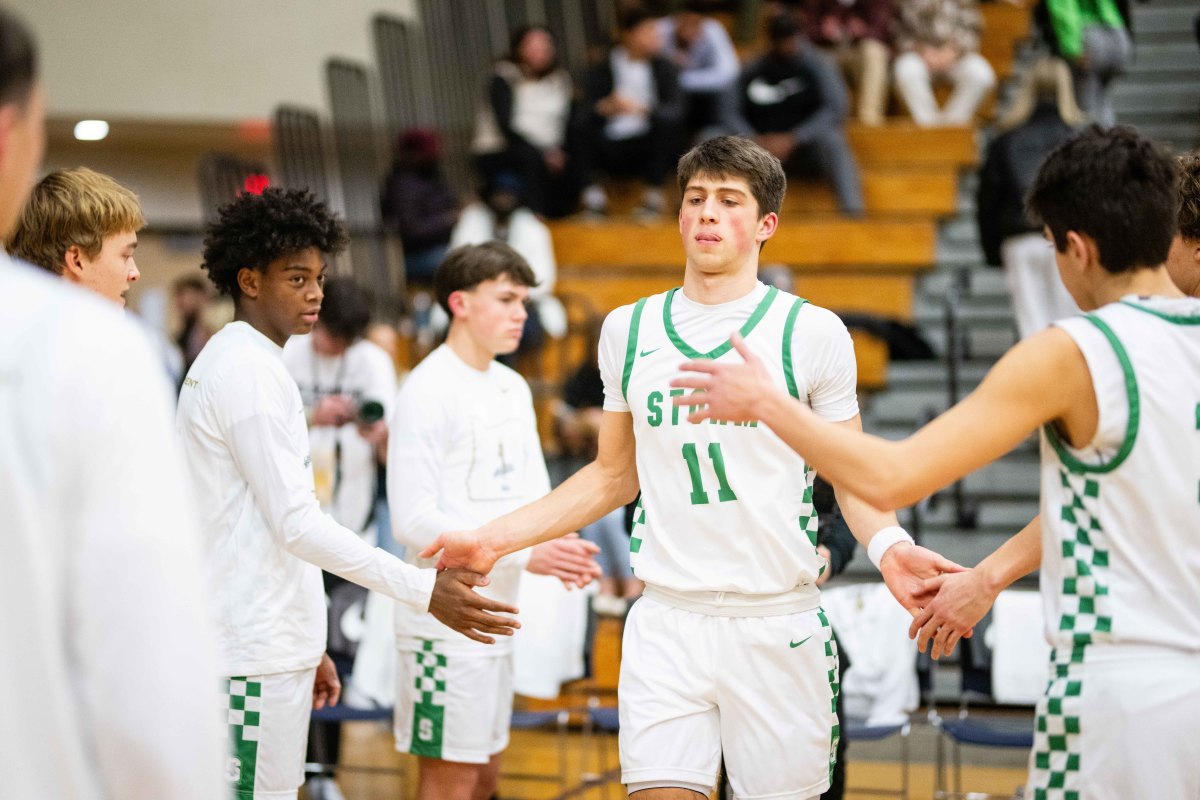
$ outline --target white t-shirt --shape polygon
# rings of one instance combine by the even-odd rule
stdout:
[[[282,349],[246,322],[229,323],[208,342],[189,371],[180,395],[177,423],[200,512],[212,596],[217,600],[219,669],[224,676],[259,675],[304,669],[318,664],[326,642],[326,616],[319,567],[420,609],[428,608],[435,575],[432,570],[418,571],[383,551],[366,545],[357,535],[321,511],[315,496],[304,411],[298,388],[282,363]]]
[[[632,60],[625,48],[618,46],[611,50],[610,61],[614,82],[614,91],[648,109],[653,108],[658,99],[651,63],[648,59]],[[620,113],[611,115],[606,122],[606,133],[609,139],[624,140],[643,135],[650,130],[650,115],[648,111],[636,113]]]
[[[687,409],[672,407],[672,397],[685,391],[669,387],[682,362],[694,358],[741,360],[728,343],[729,334],[738,329],[780,386],[811,406],[819,416],[834,421],[848,420],[858,414],[855,359],[850,335],[835,314],[760,283],[743,298],[715,306],[698,305],[676,289],[612,311],[604,323],[598,354],[605,388],[605,411],[632,412],[641,500],[631,536],[631,561],[637,576],[655,588],[680,593],[722,592],[745,598],[727,602],[760,608],[776,602],[790,607],[816,600],[815,580],[824,563],[816,551],[816,513],[812,506],[812,472],[802,458],[765,426],[757,424],[687,423]]]
[[[390,428],[388,490],[394,537],[408,548],[407,561],[422,566],[434,563],[416,556],[441,533],[472,529],[549,493],[550,486],[538,436],[530,389],[520,374],[494,361],[484,373],[464,363],[448,345],[441,345],[412,371],[400,390]],[[448,648],[501,656],[511,651],[511,639],[499,636],[495,645],[482,645],[452,631],[429,615],[403,606],[397,608],[396,629],[402,649],[421,639],[445,640]],[[501,559],[490,574],[491,583],[479,593],[508,604],[516,604],[520,575],[530,555],[527,549]]]
[[[356,531],[370,544],[375,545],[375,528],[367,525],[375,502],[378,464],[374,446],[363,438],[354,421],[337,428],[330,426],[315,426],[308,429],[317,497],[322,507],[339,523]],[[372,342],[361,340],[353,344],[339,357],[320,356],[314,352],[310,335],[292,337],[285,345],[283,355],[285,365],[298,386],[305,409],[309,413],[325,398],[332,395],[346,395],[359,407],[366,401],[378,402],[384,406],[384,419],[389,419],[396,389],[395,369],[387,353]]]
[[[161,365],[140,332],[111,305],[0,253],[0,537],[5,545],[0,561],[0,746],[4,762],[0,795],[15,798],[100,798],[210,800],[224,795],[222,726],[216,711],[215,649],[208,598],[203,592],[198,529],[170,419],[171,398]]]

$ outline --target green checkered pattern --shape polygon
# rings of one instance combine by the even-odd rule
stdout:
[[[223,693],[227,700],[227,728],[231,746],[231,753],[228,764],[227,778],[233,785],[235,796],[239,798],[252,798],[255,785],[258,743],[260,738],[262,703],[262,683],[242,677],[232,677],[225,681]]]
[[[802,498],[802,507],[798,520],[801,530],[805,533],[813,547],[817,546],[818,528],[818,514],[813,504],[813,486],[816,473],[806,465],[804,473],[805,487]]]
[[[801,512],[798,518],[798,523],[801,530],[807,537],[814,550],[818,541],[818,513],[813,504],[813,486],[815,478],[815,472],[806,465],[804,470],[805,488],[802,498],[802,505]],[[827,565],[823,563],[818,571],[818,577],[825,571]]]
[[[419,704],[445,706],[445,679],[446,655],[435,651],[437,643],[430,640],[423,640],[421,650],[415,653],[416,661],[419,673],[414,680],[415,697]]]
[[[415,755],[438,759],[442,758],[442,752],[445,717],[447,656],[440,651],[442,643],[432,640],[423,640],[421,649],[413,654],[416,667],[413,687],[414,695],[414,713],[409,752]]]
[[[642,544],[646,521],[646,513],[644,509],[642,500],[639,496],[635,509],[630,532],[630,550],[631,554],[635,554],[639,552]]]
[[[1052,654],[1053,672],[1037,712],[1031,781],[1034,800],[1080,800],[1081,795],[1077,784],[1080,767],[1082,667],[1088,645],[1111,637],[1112,625],[1107,538],[1098,517],[1100,482],[1087,475],[1059,469],[1064,501],[1057,529],[1063,558],[1062,611],[1058,628],[1059,645]]]
[[[823,609],[818,607],[817,615],[822,627],[825,638],[824,646],[827,663],[827,677],[831,691],[831,735],[829,757],[829,776],[832,781],[836,759],[837,747],[840,737],[840,728],[836,714],[840,690],[838,652],[837,644],[827,617]]]

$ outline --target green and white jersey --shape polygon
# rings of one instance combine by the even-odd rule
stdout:
[[[858,414],[854,351],[847,329],[833,313],[759,283],[749,295],[722,305],[706,306],[688,300],[679,288],[612,311],[606,320],[600,343],[600,367],[605,386],[605,411],[631,412],[636,444],[636,460],[642,495],[631,538],[632,562],[636,575],[654,588],[680,593],[732,593],[746,596],[745,605],[771,605],[771,596],[810,591],[824,563],[815,551],[817,520],[812,504],[813,474],[802,458],[763,424],[687,423],[687,409],[672,407],[671,400],[685,391],[669,387],[683,361],[702,358],[741,360],[728,341],[732,331],[740,330],[750,348],[764,361],[777,384],[810,405],[821,417],[838,422]]]
[[[1055,323],[1070,335],[1086,359],[1097,400],[1100,420],[1095,438],[1085,449],[1071,449],[1050,426],[1042,432],[1042,486],[1043,554],[1041,582],[1049,638],[1059,663],[1080,663],[1089,644],[1150,645],[1200,653],[1200,299],[1138,298],[1132,295],[1090,314]]]

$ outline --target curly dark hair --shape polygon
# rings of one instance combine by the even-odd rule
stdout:
[[[244,267],[262,270],[278,258],[312,248],[326,254],[337,254],[347,246],[348,238],[342,222],[308,190],[268,188],[259,195],[244,193],[219,209],[219,218],[208,226],[203,248],[203,267],[218,290],[237,299],[240,294],[236,275]]]

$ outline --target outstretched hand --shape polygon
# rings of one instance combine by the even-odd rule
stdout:
[[[987,612],[996,599],[997,593],[988,587],[978,569],[951,574],[945,574],[925,580],[920,600],[924,607],[915,617],[909,629],[909,638],[916,638],[919,650],[924,653],[928,646],[932,658],[936,660],[942,655],[951,655],[960,638],[969,638],[973,628]]]
[[[671,380],[671,387],[693,389],[691,393],[675,397],[673,402],[677,406],[694,407],[687,419],[694,423],[710,419],[737,422],[757,421],[759,404],[763,398],[778,390],[764,364],[748,347],[738,332],[729,337],[733,347],[742,356],[742,363],[701,360],[687,362],[680,367],[684,375]]]
[[[445,569],[460,568],[483,574],[490,572],[499,557],[486,540],[473,531],[462,531],[442,534],[418,555],[422,558],[432,558],[440,555],[436,565],[439,570]]]
[[[566,588],[582,588],[595,579],[601,577],[601,570],[595,559],[595,555],[600,549],[595,543],[581,539],[575,532],[532,547],[530,560],[526,568],[529,573],[545,575],[559,578]]]
[[[487,644],[494,644],[493,635],[511,636],[521,625],[514,617],[499,614],[517,615],[517,608],[489,599],[474,591],[474,587],[487,585],[489,580],[486,576],[459,569],[449,569],[440,572],[437,576],[428,611],[446,626],[476,641]]]

